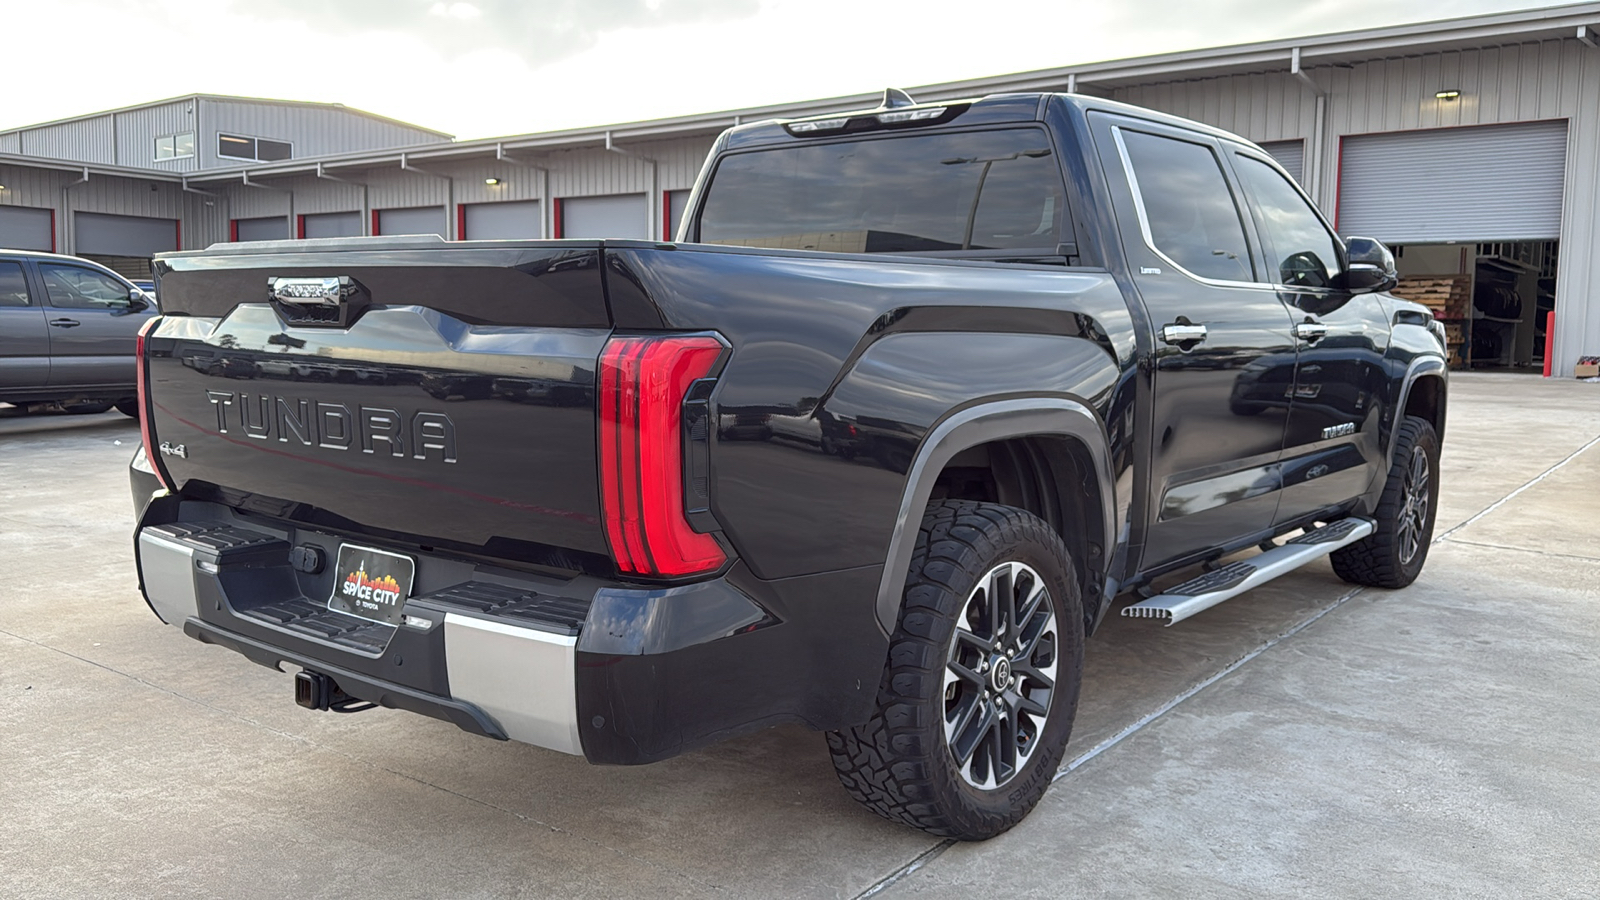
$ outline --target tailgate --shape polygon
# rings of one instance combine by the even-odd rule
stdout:
[[[164,257],[156,263],[165,317],[145,341],[153,441],[172,483],[183,495],[335,530],[573,570],[609,570],[596,464],[596,365],[611,330],[602,281],[599,245],[536,243],[489,247],[402,239],[373,239],[241,247]]]

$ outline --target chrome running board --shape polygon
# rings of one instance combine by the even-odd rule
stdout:
[[[1124,608],[1122,616],[1165,619],[1168,626],[1176,623],[1370,535],[1376,526],[1371,519],[1352,517],[1327,524],[1253,557],[1233,562],[1171,588],[1162,594]]]

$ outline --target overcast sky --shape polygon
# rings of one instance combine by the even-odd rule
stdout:
[[[612,123],[827,97],[1156,53],[1540,6],[1513,0],[1252,0],[1022,0],[881,2],[870,0],[187,0],[4,0],[7,80],[0,126],[22,125],[195,92],[341,103],[470,138]]]

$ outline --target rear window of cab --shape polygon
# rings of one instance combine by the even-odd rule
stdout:
[[[1072,241],[1060,167],[1045,132],[1034,127],[997,130],[881,137],[777,147],[728,155],[717,164],[701,208],[696,238],[704,243],[836,252],[895,253],[970,251],[1024,251],[1053,254],[1060,243]]]

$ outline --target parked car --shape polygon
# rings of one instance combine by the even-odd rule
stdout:
[[[879,109],[733,127],[713,145],[677,241],[444,242],[436,238],[355,238],[165,254],[155,262],[168,311],[143,344],[149,427],[133,473],[141,589],[157,616],[191,636],[269,666],[296,665],[296,702],[311,709],[405,708],[492,738],[520,740],[610,764],[641,764],[784,721],[822,730],[845,790],[877,814],[942,836],[982,840],[1015,825],[1039,801],[1063,758],[1077,706],[1085,643],[1121,594],[1141,597],[1122,612],[1175,623],[1318,558],[1353,584],[1403,588],[1422,572],[1433,527],[1446,399],[1443,331],[1425,307],[1393,298],[1395,258],[1377,241],[1338,237],[1290,176],[1256,145],[1206,125],[1092,97],[1032,93],[919,106],[892,92]],[[240,377],[183,362],[224,348],[239,358],[429,373],[356,383]],[[585,403],[530,404],[475,385],[536,371]],[[1155,579],[1183,569],[1196,577],[1158,592]]]
[[[25,409],[54,406],[76,411],[102,411],[113,406],[127,415],[137,417],[135,349],[138,330],[158,312],[151,296],[104,266],[77,257],[37,252],[0,250],[0,401]]]

